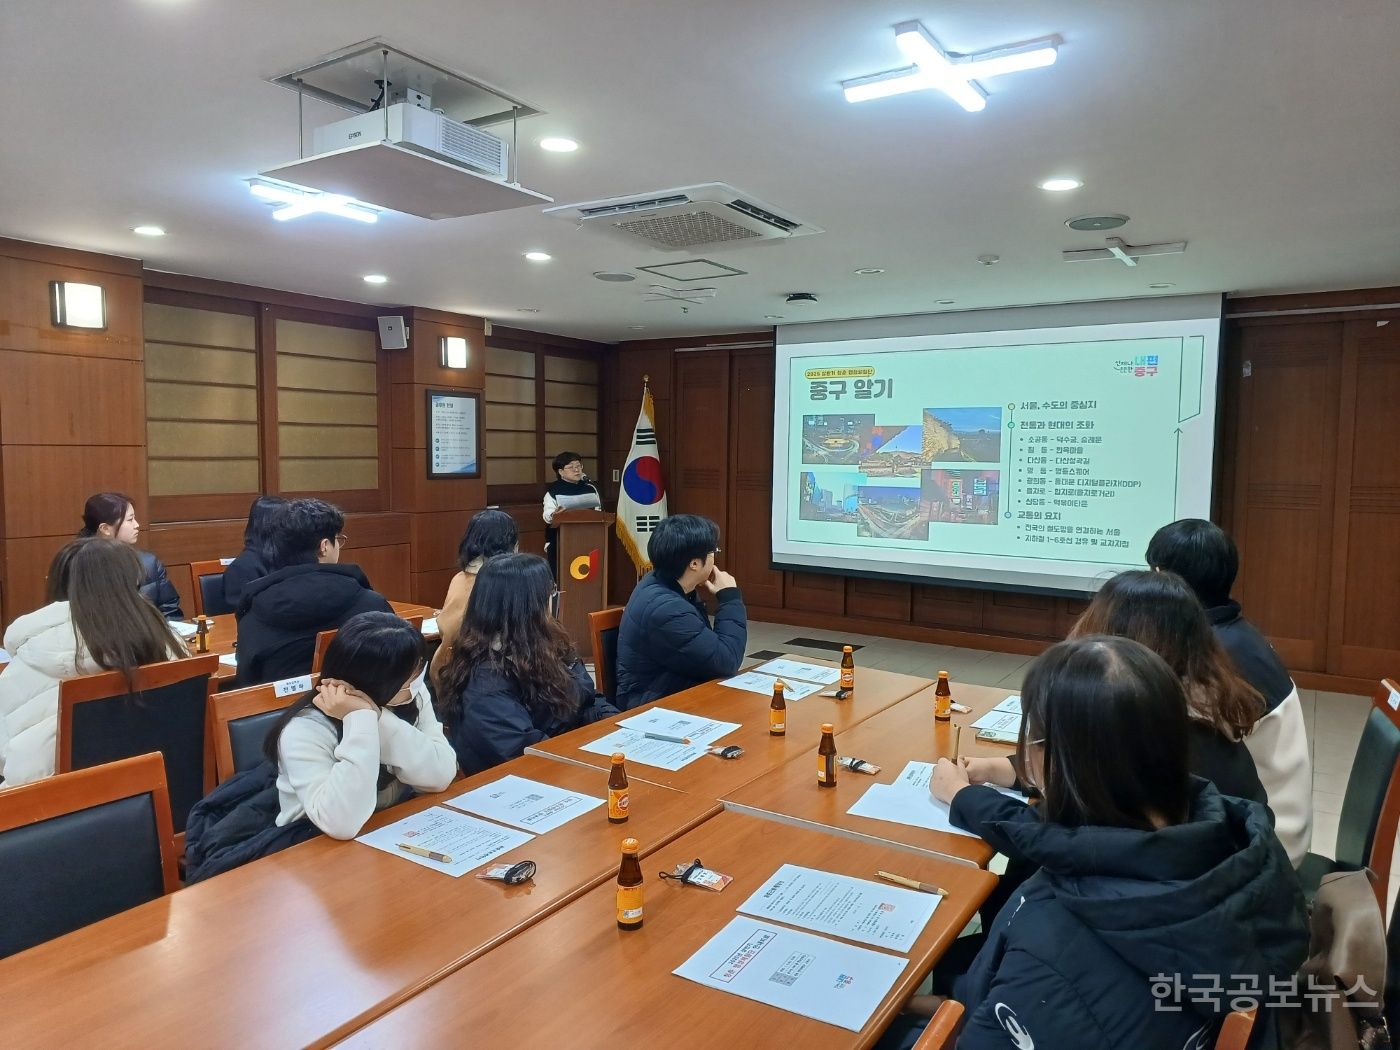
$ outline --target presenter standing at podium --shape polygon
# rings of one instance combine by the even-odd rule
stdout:
[[[601,496],[584,472],[581,454],[564,450],[552,460],[557,480],[549,485],[543,498],[543,518],[546,524],[546,552],[551,569],[558,580],[558,529],[552,526],[554,515],[561,510],[602,510]]]

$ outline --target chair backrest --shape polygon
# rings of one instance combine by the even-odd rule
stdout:
[[[1222,1024],[1214,1045],[1216,1050],[1246,1050],[1255,1024],[1256,1010],[1236,1011],[1229,1014]]]
[[[1369,867],[1378,875],[1375,884],[1383,908],[1400,816],[1400,722],[1400,687],[1386,678],[1378,686],[1356,753],[1343,801],[1336,840],[1335,860],[1345,868]]]
[[[280,715],[296,698],[315,687],[320,675],[314,674],[215,694],[210,701],[214,738],[217,781],[221,783],[237,773],[254,768],[264,760],[263,746],[269,731]]]
[[[62,773],[151,752],[160,752],[163,756],[175,832],[182,835],[189,810],[214,784],[213,738],[208,716],[211,679],[218,667],[216,654],[146,665],[135,670],[133,692],[121,672],[107,672],[60,682],[56,767]]]
[[[942,1050],[953,1047],[956,1033],[964,1011],[963,1005],[956,1000],[948,999],[939,1006],[928,1024],[913,1045],[913,1050]]]
[[[323,630],[317,634],[312,664],[312,673],[317,674],[321,671],[325,653],[337,633],[338,629]],[[412,616],[402,618],[421,633],[424,617],[419,614]]]
[[[611,702],[615,700],[617,686],[614,670],[616,659],[618,634],[624,609],[620,606],[588,613],[593,653],[595,682],[599,690]]]
[[[0,792],[0,940],[0,957],[5,957],[176,890],[178,885],[169,800],[161,755],[149,754],[43,779]]]
[[[235,609],[225,601],[223,589],[223,573],[232,559],[215,559],[202,561],[191,562],[189,566],[192,584],[194,612],[196,616],[202,615],[213,616],[234,613]]]

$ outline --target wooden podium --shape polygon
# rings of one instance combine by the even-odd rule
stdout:
[[[607,593],[609,534],[616,516],[605,511],[583,510],[556,511],[551,524],[557,528],[559,608],[559,620],[584,660],[591,659],[588,614],[607,607]]]

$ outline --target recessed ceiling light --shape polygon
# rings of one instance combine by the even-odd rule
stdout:
[[[938,305],[954,305],[956,301],[952,300],[939,300],[935,302]]]
[[[1176,287],[1174,283],[1167,282],[1151,283],[1148,288],[1160,290]]]
[[[643,325],[628,325],[629,330],[642,330],[646,327]]]
[[[1080,188],[1083,184],[1081,180],[1065,177],[1048,179],[1038,184],[1042,190],[1053,192],[1065,192]]]
[[[538,250],[532,250],[524,253],[524,258],[529,261],[539,263],[547,262],[551,260],[552,256],[546,252]]]
[[[163,237],[167,232],[162,227],[155,225],[139,225],[132,228],[133,232],[139,235],[150,237]]]
[[[881,268],[869,267],[863,267],[853,270],[854,274],[863,276],[884,274],[885,270]]]
[[[977,257],[977,261],[984,266],[991,266],[997,264],[1000,260],[999,255],[993,254],[985,254]]]
[[[537,308],[518,308],[518,312],[525,313],[535,314],[541,311]]]
[[[572,152],[578,150],[578,143],[574,140],[564,137],[546,137],[539,141],[540,147],[546,151],[564,153]]]
[[[363,280],[367,283],[374,284],[382,284],[387,283],[388,279],[386,275],[380,274],[368,274],[363,276]]]
[[[633,282],[636,278],[634,274],[618,271],[598,271],[593,273],[594,278],[604,282],[617,283]]]
[[[768,314],[764,315],[765,319],[770,319],[774,320],[779,319],[784,319],[784,315]]]

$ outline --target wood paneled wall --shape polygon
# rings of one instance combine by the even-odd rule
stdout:
[[[1224,350],[1216,518],[1237,538],[1243,567],[1236,592],[1250,618],[1268,634],[1301,685],[1369,693],[1376,678],[1400,672],[1400,591],[1393,584],[1400,561],[1400,455],[1394,454],[1395,405],[1400,404],[1400,308],[1335,313],[1336,308],[1400,302],[1400,288],[1230,301]],[[602,468],[609,502],[617,497],[611,474],[624,465],[645,373],[651,374],[662,463],[667,471],[669,512],[705,514],[724,529],[722,561],[741,582],[753,619],[871,632],[899,638],[1034,654],[1067,632],[1086,603],[1072,598],[805,573],[780,573],[770,569],[771,449],[774,402],[771,333],[703,339],[622,343],[609,363],[604,396],[609,407]],[[623,601],[635,582],[629,561],[614,544],[612,598]]]
[[[0,623],[41,604],[47,567],[54,552],[78,530],[86,497],[101,490],[124,491],[142,506],[146,497],[145,406],[142,335],[142,279],[140,262],[0,239]],[[54,328],[49,314],[50,281],[69,280],[103,286],[107,311],[107,329],[90,331]]]
[[[45,571],[54,552],[78,530],[84,498],[103,489],[123,490],[135,500],[144,528],[141,542],[162,558],[188,612],[193,604],[187,565],[193,560],[235,556],[242,548],[243,516],[252,494],[202,493],[186,479],[180,494],[158,500],[178,514],[153,514],[147,487],[148,432],[143,301],[182,304],[256,318],[262,343],[279,351],[261,363],[260,415],[289,422],[264,440],[262,468],[285,491],[298,480],[327,481],[315,469],[336,457],[336,478],[355,473],[343,491],[321,493],[346,508],[349,543],[344,559],[362,565],[376,588],[389,597],[439,605],[456,566],[456,548],[470,516],[487,504],[484,479],[427,479],[425,390],[431,388],[483,391],[484,325],[480,318],[407,308],[409,350],[372,353],[373,307],[180,275],[144,272],[138,261],[0,239],[0,626],[43,603]],[[49,281],[62,279],[101,284],[106,292],[109,326],[99,333],[55,329],[49,321]],[[361,426],[327,428],[315,419],[275,411],[282,399],[353,395],[371,406],[354,418]],[[159,334],[153,371],[161,381],[179,382],[181,367],[213,383],[175,326]],[[521,549],[542,552],[544,532],[534,485],[529,497],[507,506],[521,524]],[[518,330],[505,331],[512,345],[538,342],[596,359],[606,347]],[[439,338],[457,334],[469,340],[469,369],[449,371],[439,364]],[[297,340],[309,324],[346,329],[347,349],[326,360],[325,339]],[[184,461],[163,432],[160,460]],[[578,420],[570,415],[546,424],[551,431],[570,430]],[[197,340],[223,349],[229,339]],[[246,352],[246,332],[234,342]]]

